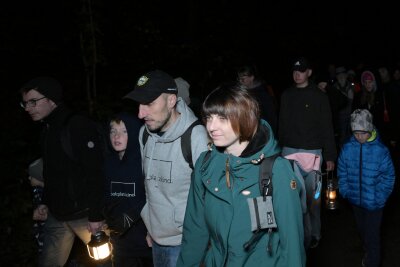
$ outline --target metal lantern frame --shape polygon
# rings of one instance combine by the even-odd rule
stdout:
[[[109,236],[103,231],[99,231],[92,235],[91,234],[91,239],[89,243],[87,245],[88,252],[90,257],[95,260],[98,261],[105,260],[109,258],[111,254],[112,250],[112,245],[111,245]]]
[[[330,210],[336,210],[338,207],[338,192],[337,185],[334,178],[334,172],[332,171],[328,171],[327,173],[327,177],[326,196],[326,208]]]

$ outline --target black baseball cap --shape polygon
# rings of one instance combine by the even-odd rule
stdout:
[[[299,57],[301,58],[296,59],[294,63],[293,62],[292,70],[295,71],[305,72],[307,69],[311,69],[311,66],[308,60],[304,57]]]
[[[145,104],[153,102],[157,98],[163,93],[174,94],[178,94],[178,89],[173,77],[166,73],[160,70],[155,70],[147,73],[141,76],[138,80],[135,86],[133,91],[124,96],[124,98],[128,98],[133,100],[141,104]]]

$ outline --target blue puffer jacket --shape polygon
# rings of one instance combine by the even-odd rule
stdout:
[[[344,198],[348,199],[351,204],[370,210],[374,210],[383,208],[387,200],[393,189],[395,178],[395,173],[391,157],[389,151],[385,145],[380,141],[379,136],[361,145],[353,135],[348,142],[342,148],[338,161],[339,192]]]

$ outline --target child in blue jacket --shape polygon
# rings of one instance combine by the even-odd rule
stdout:
[[[364,246],[365,252],[362,262],[362,266],[379,266],[380,262],[380,230],[384,206],[393,189],[395,178],[395,172],[391,157],[388,149],[382,142],[372,122],[372,115],[367,109],[357,109],[351,115],[351,129],[354,135],[344,144],[338,159],[338,165],[339,191],[342,196],[349,201],[352,206],[357,226]]]

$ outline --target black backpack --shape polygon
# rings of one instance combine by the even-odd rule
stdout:
[[[60,135],[62,148],[69,158],[74,161],[78,161],[78,157],[74,153],[72,147],[71,141],[70,124],[71,119],[75,116],[86,116],[72,112],[64,120]],[[101,122],[92,120],[93,119],[88,118],[90,122],[94,124],[98,137],[101,152],[103,159],[106,154],[110,151],[108,143],[108,132],[107,128],[105,124]]]
[[[196,126],[201,124],[200,120],[196,120],[188,127],[181,137],[181,143],[182,155],[184,156],[185,160],[189,165],[192,171],[194,167],[192,159],[191,142],[191,137],[192,129]],[[142,137],[142,142],[144,148],[149,136],[149,134],[146,129],[144,129]]]

